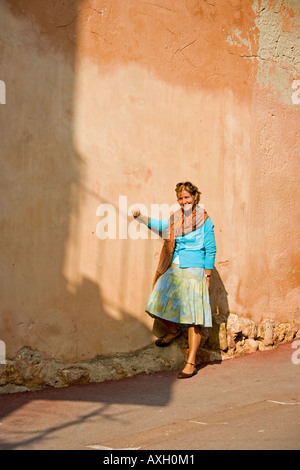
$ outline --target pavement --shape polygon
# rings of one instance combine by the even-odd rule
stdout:
[[[0,395],[0,450],[83,450],[90,451],[135,450],[166,450],[180,451],[203,450],[300,450],[300,365],[295,362],[295,345],[288,343],[270,351],[260,352],[215,363],[201,365],[197,375],[189,379],[178,380],[176,371],[166,371],[148,375],[142,374],[116,381],[109,381],[100,383],[75,385],[64,388],[50,388],[39,391]]]

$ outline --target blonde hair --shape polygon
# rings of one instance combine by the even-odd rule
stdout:
[[[196,186],[191,183],[192,182],[186,181],[188,182],[181,182],[177,184],[175,190],[175,191],[178,198],[178,194],[182,191],[185,190],[195,197],[195,203],[198,204],[200,200],[200,197],[201,193]]]

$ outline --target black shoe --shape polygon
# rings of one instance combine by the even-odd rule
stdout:
[[[169,333],[162,338],[158,339],[155,343],[156,346],[163,347],[169,346],[173,340],[174,340],[182,335],[182,331],[180,330],[176,333],[175,333],[173,337],[167,342],[163,339],[170,334],[171,333]]]

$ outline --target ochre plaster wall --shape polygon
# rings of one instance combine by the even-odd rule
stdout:
[[[161,246],[161,240],[122,238],[99,240],[96,226],[102,218],[96,213],[103,204],[113,204],[118,220],[135,232],[139,229],[126,212],[132,204],[141,203],[150,212],[151,204],[174,204],[176,182],[189,179],[202,190],[202,202],[214,221],[218,251],[211,289],[212,308],[225,314],[231,312],[259,321],[266,317],[298,325],[297,308],[299,303],[298,242],[299,213],[296,203],[299,197],[299,101],[295,84],[300,79],[299,60],[299,6],[297,1],[188,0],[132,1],[115,0],[37,1],[4,0],[1,5],[2,66],[0,79],[6,83],[6,104],[1,106],[2,203],[1,220],[1,299],[0,339],[5,342],[8,357],[12,359],[23,345],[41,352],[45,358],[56,358],[68,362],[88,359],[97,355],[134,351],[152,342],[151,321],[144,312]]]

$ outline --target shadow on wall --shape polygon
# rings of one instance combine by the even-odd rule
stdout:
[[[197,355],[197,359],[201,364],[201,368],[204,367],[210,363],[221,363],[222,359],[222,352],[227,349],[227,336],[226,327],[229,314],[228,294],[220,276],[216,268],[213,268],[209,291],[210,301],[213,319],[213,324],[212,328],[203,329],[200,347]]]
[[[210,289],[209,288],[210,301],[212,312],[216,312],[226,318],[228,317],[229,313],[228,294],[226,290],[222,280],[217,269],[215,267],[212,273]]]
[[[108,313],[98,284],[83,276],[71,286],[65,275],[66,249],[69,239],[76,231],[80,207],[85,190],[82,185],[86,168],[84,162],[74,148],[73,116],[75,76],[74,70],[76,51],[76,19],[79,7],[77,0],[66,2],[51,2],[46,15],[41,1],[33,0],[25,9],[21,0],[7,0],[2,4],[1,27],[3,34],[3,60],[6,66],[1,77],[6,84],[7,103],[1,107],[2,149],[3,160],[1,194],[3,205],[1,216],[2,243],[0,248],[2,269],[0,337],[6,344],[8,358],[13,358],[23,346],[28,346],[48,356],[69,360],[73,357],[79,359],[77,350],[86,348],[88,356],[89,345],[99,340],[108,343],[113,339],[100,334],[104,325],[111,325],[109,331],[115,331],[119,325],[133,319],[129,312],[119,310],[119,318],[115,319]],[[79,252],[71,254],[76,261],[81,257],[79,237]],[[128,254],[125,250],[121,259],[125,267]],[[146,327],[135,319],[142,332]],[[123,278],[120,282],[126,284],[126,273],[122,272]]]

